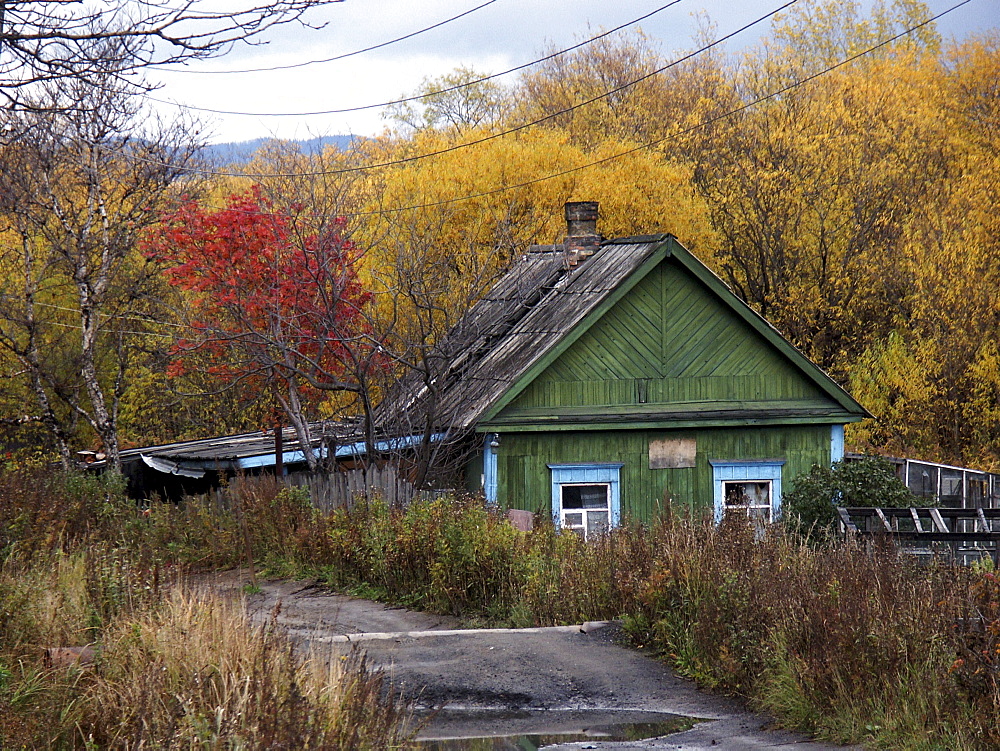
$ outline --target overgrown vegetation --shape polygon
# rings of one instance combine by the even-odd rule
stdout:
[[[407,605],[497,625],[542,625],[622,617],[631,636],[704,686],[742,696],[788,725],[832,741],[890,748],[996,748],[1000,740],[1000,581],[989,567],[961,568],[942,560],[922,566],[887,547],[866,548],[834,540],[816,546],[776,526],[762,537],[746,525],[665,517],[650,525],[631,524],[590,542],[555,530],[541,518],[532,533],[519,532],[478,502],[447,499],[414,504],[404,512],[373,501],[327,515],[312,508],[300,492],[266,480],[239,482],[230,489],[233,508],[204,500],[154,505],[144,512],[115,494],[115,485],[90,478],[45,478],[5,474],[1,480],[0,532],[5,553],[0,575],[0,739],[4,744],[123,747],[139,737],[164,748],[206,743],[344,748],[402,745],[400,709],[381,700],[379,678],[361,669],[317,675],[295,657],[277,631],[249,629],[241,610],[212,601],[194,603],[172,584],[182,569],[223,567],[245,562],[248,549],[260,569],[287,575],[316,575],[337,587]],[[39,648],[98,644],[96,667],[44,667]],[[344,690],[318,691],[319,680]]]
[[[835,462],[831,467],[814,465],[809,473],[795,478],[792,490],[782,497],[783,516],[787,526],[795,532],[823,540],[832,534],[836,521],[835,506],[862,507],[869,506],[892,507],[924,506],[929,500],[914,495],[896,475],[892,466],[884,457],[868,456],[860,460]]]
[[[357,660],[304,659],[276,627],[255,628],[244,608],[202,592],[196,597],[186,590],[184,572],[194,567],[222,567],[242,558],[245,524],[229,511],[196,502],[181,508],[158,504],[145,512],[120,494],[120,483],[91,476],[46,477],[32,474],[0,474],[0,659],[0,748],[251,748],[388,749],[405,747],[408,737],[405,707],[386,691],[382,676]],[[285,508],[278,502],[261,511],[259,499],[249,492],[243,502],[260,526],[265,544],[271,544],[276,519],[285,524]],[[93,665],[54,657],[46,662],[44,649],[92,646]],[[291,538],[305,555],[309,549],[300,538]]]

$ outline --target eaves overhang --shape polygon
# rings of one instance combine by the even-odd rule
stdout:
[[[618,409],[614,411],[588,411],[577,409],[533,415],[520,414],[494,418],[475,426],[478,432],[519,432],[586,431],[647,429],[680,429],[749,426],[807,425],[811,424],[832,425],[861,421],[862,416],[835,408],[831,409],[806,408],[802,409],[777,407],[773,409],[732,409],[708,408],[695,411],[688,409],[678,410]]]

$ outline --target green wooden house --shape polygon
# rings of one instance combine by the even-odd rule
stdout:
[[[456,355],[433,398],[441,430],[475,433],[481,449],[469,467],[470,487],[481,488],[488,500],[508,508],[550,512],[560,525],[590,533],[618,523],[624,514],[648,520],[669,505],[695,515],[741,513],[765,522],[780,516],[782,492],[801,472],[843,458],[843,426],[868,416],[864,408],[730,291],[722,281],[669,234],[605,240],[596,235],[596,203],[567,204],[568,235],[563,245],[531,247],[451,334]],[[426,389],[407,400],[406,410],[419,412],[427,399]]]

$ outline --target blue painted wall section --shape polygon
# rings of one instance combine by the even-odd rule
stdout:
[[[484,440],[483,457],[483,490],[487,503],[491,505],[497,505],[497,461],[500,439],[499,435],[495,433],[487,433]]]
[[[831,425],[831,464],[842,461],[844,457],[845,448],[844,425],[835,425]]]

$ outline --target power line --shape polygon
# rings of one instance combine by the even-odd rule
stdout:
[[[108,320],[128,320],[146,323],[153,323],[163,326],[171,326],[181,328],[186,328],[183,325],[160,320],[155,320],[145,317],[133,315],[124,315],[112,314],[105,319]],[[58,305],[35,301],[33,305],[76,314],[80,314],[81,310]],[[58,324],[61,325],[69,325],[67,324]]]
[[[583,171],[659,145],[681,137],[750,109],[758,105],[794,90],[899,40],[973,1],[962,1],[914,26],[905,29],[898,34],[817,72],[732,109],[669,135],[581,165],[545,175],[518,183],[459,197],[395,208],[356,212],[342,212],[335,215],[310,214],[309,218],[358,217],[401,213],[406,211],[427,209],[500,194]]]
[[[152,332],[133,331],[123,330],[109,330],[105,329],[100,333],[115,334],[123,334],[141,336],[146,336],[173,340],[175,337],[168,334],[163,334]],[[83,330],[83,325],[62,323],[54,321],[38,321],[37,324],[45,326],[52,326],[77,330]]]
[[[764,102],[787,93],[896,41],[935,21],[973,0],[963,0],[957,4],[894,36],[820,71],[726,112],[669,135],[582,165],[528,180],[516,184],[455,198],[402,207],[363,212],[345,212],[339,216],[350,217],[378,215],[431,208],[494,195],[554,179],[595,167],[680,137],[727,118],[738,114]]]
[[[641,16],[571,46],[495,74],[488,75],[438,90],[431,93],[411,96],[384,102],[337,109],[292,113],[282,113],[250,112],[209,108],[183,104],[145,95],[148,100],[182,109],[221,115],[256,117],[304,117],[351,113],[403,104],[449,93],[480,84],[535,66],[561,56],[585,46],[647,19],[683,1],[673,0]],[[300,65],[327,61],[309,61]]]
[[[202,75],[211,74],[240,74],[277,71],[305,67],[310,65],[337,61],[389,46],[396,43],[412,38],[460,19],[496,2],[498,0],[488,0],[479,5],[449,18],[426,27],[391,40],[329,58],[313,60],[297,63],[249,69],[225,70],[212,70],[198,71],[157,66],[150,66],[156,70],[168,70],[172,72],[190,73]]]
[[[632,87],[713,48],[795,4],[799,0],[790,0],[777,8],[725,36],[648,73],[594,97],[549,114],[535,120],[483,137],[422,154],[371,164],[334,169],[291,173],[250,173],[180,167],[176,169],[192,174],[222,177],[235,177],[255,179],[270,178],[288,178],[333,175],[360,172],[412,163],[425,159],[480,145],[522,131],[594,103]],[[120,152],[124,157],[158,166],[173,166],[162,162]]]

